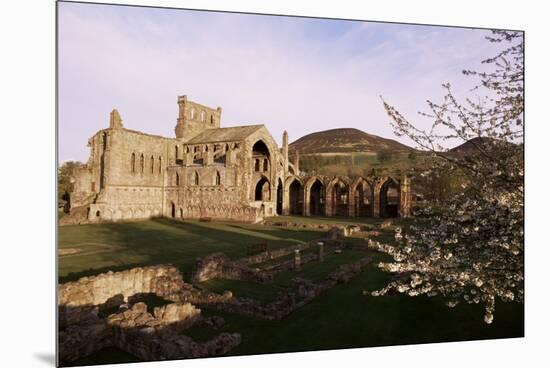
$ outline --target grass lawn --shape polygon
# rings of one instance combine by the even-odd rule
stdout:
[[[269,250],[305,242],[319,238],[324,233],[317,230],[290,229],[251,224],[229,223],[211,223],[194,221],[178,222],[164,219],[139,222],[112,224],[100,224],[59,227],[59,250],[69,249],[77,252],[64,255],[59,257],[59,270],[60,282],[71,281],[83,276],[93,275],[111,270],[117,271],[140,266],[170,263],[178,267],[184,274],[190,271],[197,258],[216,252],[223,252],[230,257],[235,258],[245,257],[248,245],[266,241]]]
[[[235,355],[330,349],[514,337],[523,336],[524,305],[497,303],[494,324],[486,325],[483,321],[483,308],[479,305],[460,305],[450,310],[439,298],[413,297],[398,295],[378,297],[363,294],[364,290],[371,291],[383,287],[391,275],[382,272],[374,265],[386,255],[371,253],[376,259],[360,276],[345,284],[341,284],[324,292],[320,297],[280,321],[269,321],[201,308],[204,315],[221,315],[227,323],[218,331],[197,325],[184,333],[203,341],[222,331],[241,333],[242,343],[228,354]],[[134,223],[73,226],[61,227],[59,231],[60,248],[76,248],[81,252],[60,257],[59,261],[61,281],[73,279],[85,274],[95,274],[111,269],[123,269],[145,264],[171,263],[177,265],[184,272],[190,270],[196,258],[221,250],[231,257],[246,256],[246,245],[266,240],[270,249],[319,238],[325,233],[307,229],[290,229],[265,226],[225,223],[173,222],[166,219]],[[297,276],[317,281],[339,266],[365,256],[365,252],[345,250],[342,254],[327,254],[324,262],[313,262],[303,265],[300,272],[287,271],[279,273],[272,284],[262,285],[238,281],[211,280],[200,285],[214,291],[232,290],[235,295],[254,297],[265,303],[269,302]],[[113,362],[130,361],[132,357],[115,349],[105,349],[79,361],[74,364],[95,364]]]

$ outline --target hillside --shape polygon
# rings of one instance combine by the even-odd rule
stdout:
[[[496,146],[506,150],[511,148],[510,146],[522,147],[522,143],[517,143],[507,142],[493,138],[485,137],[475,137],[449,150],[448,152],[454,154],[461,156],[466,156],[480,153],[478,147],[482,148],[486,150],[494,150]]]
[[[394,140],[384,138],[369,134],[357,129],[351,128],[341,128],[312,133],[300,138],[289,145],[289,151],[292,155],[297,149],[301,154],[344,153],[362,152],[365,153],[376,153],[381,151],[390,150],[397,152],[407,152],[413,149]]]
[[[449,152],[459,154],[470,154],[479,152],[479,150],[475,147],[478,146],[482,147],[486,144],[491,143],[491,138],[477,137],[469,140],[449,150]]]

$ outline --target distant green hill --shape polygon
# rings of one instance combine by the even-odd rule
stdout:
[[[366,133],[358,129],[350,128],[342,128],[312,133],[302,137],[289,145],[289,154],[292,160],[297,149],[300,155],[300,167],[302,171],[311,172],[328,175],[346,175],[350,176],[379,174],[394,174],[408,170],[413,164],[418,163],[418,157],[424,155],[412,148],[393,140]]]
[[[345,153],[358,152],[375,154],[384,150],[390,150],[396,152],[407,152],[414,149],[391,139],[384,138],[366,133],[358,129],[352,128],[341,128],[312,133],[300,138],[289,145],[289,151],[292,155],[297,149],[302,154],[318,154]]]

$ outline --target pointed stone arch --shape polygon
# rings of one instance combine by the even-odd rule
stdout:
[[[372,181],[369,180],[363,177],[359,177],[353,181],[350,187],[349,206],[349,216],[358,217],[373,217],[374,190]]]
[[[251,151],[253,168],[252,169],[253,172],[263,172],[268,173],[271,166],[271,161],[273,156],[270,147],[266,141],[262,139],[258,139],[252,144]]]
[[[283,215],[303,215],[303,209],[304,187],[302,179],[296,176],[290,176],[285,179],[283,202]]]
[[[306,182],[304,186],[304,206],[303,211],[304,215],[309,216],[321,216],[325,214],[325,207],[326,197],[325,184],[320,176],[314,176],[309,178]]]
[[[271,185],[269,180],[266,176],[262,175],[257,181],[254,187],[254,200],[257,201],[270,201],[271,199]]]
[[[399,217],[400,201],[400,186],[399,182],[395,179],[391,177],[385,177],[381,182],[379,193],[379,213],[380,217]]]
[[[337,177],[332,179],[327,186],[326,193],[326,216],[347,216],[349,213],[349,192],[350,182],[349,178],[345,177]]]

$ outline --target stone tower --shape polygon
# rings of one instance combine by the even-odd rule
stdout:
[[[220,128],[221,114],[222,110],[220,106],[215,109],[188,100],[186,95],[178,96],[178,104],[179,110],[175,132],[176,138],[188,140],[208,129],[213,129]]]

